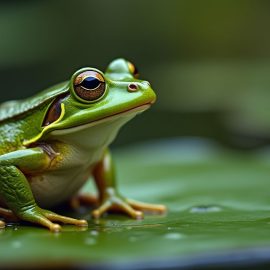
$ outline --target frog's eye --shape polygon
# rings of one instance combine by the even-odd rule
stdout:
[[[135,77],[133,78],[138,78],[139,77],[139,73],[138,70],[135,65],[130,62],[128,62],[128,66],[130,73]]]
[[[105,80],[103,76],[99,73],[96,71],[85,71],[77,76],[75,79],[74,84],[74,89],[75,93],[79,98],[81,100],[87,102],[91,102],[95,101],[99,99],[104,95],[106,87]]]

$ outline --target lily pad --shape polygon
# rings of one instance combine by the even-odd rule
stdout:
[[[118,174],[119,190],[126,196],[152,203],[162,203],[168,206],[168,214],[159,216],[147,213],[144,220],[132,220],[124,216],[110,214],[97,221],[91,219],[88,208],[72,214],[89,220],[89,228],[80,228],[73,226],[63,226],[62,233],[52,233],[43,228],[26,224],[11,224],[0,232],[0,260],[2,265],[19,267],[27,265],[50,266],[58,265],[71,267],[80,266],[150,269],[154,268],[193,267],[201,268],[211,265],[228,266],[228,270],[239,265],[249,265],[270,262],[270,234],[270,150],[265,149],[244,153],[225,149],[212,142],[196,139],[175,139],[141,144],[113,150]],[[83,189],[92,190],[92,184]]]

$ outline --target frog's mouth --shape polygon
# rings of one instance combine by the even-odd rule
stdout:
[[[113,120],[116,118],[128,117],[128,115],[130,119],[134,117],[138,114],[141,113],[146,110],[151,106],[151,103],[146,103],[148,104],[141,105],[137,107],[124,111],[96,120],[89,123],[84,124],[72,127],[59,130],[57,129],[51,132],[51,135],[57,136],[61,135],[65,135],[70,133],[74,133],[91,127],[94,126]]]
[[[40,140],[44,135],[49,133],[51,135],[55,136],[71,134],[97,125],[111,121],[113,122],[115,119],[120,118],[124,118],[125,121],[122,121],[122,125],[134,117],[138,114],[146,110],[151,106],[152,102],[151,102],[128,110],[120,112],[114,114],[94,121],[76,126],[65,128],[58,129],[58,124],[61,120],[63,117],[65,113],[65,107],[63,103],[61,104],[62,112],[60,117],[57,121],[43,129],[42,132],[35,137],[30,139],[31,140],[24,140],[23,144],[24,146],[28,146]]]

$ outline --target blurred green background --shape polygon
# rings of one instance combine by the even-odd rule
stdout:
[[[270,1],[228,0],[224,1],[174,0],[163,1],[159,0],[137,1],[122,0],[106,1],[81,0],[75,1],[32,1],[0,1],[0,61],[1,101],[27,97],[63,80],[67,80],[76,69],[86,66],[91,66],[104,70],[110,61],[118,57],[125,57],[134,63],[139,69],[141,77],[150,81],[158,96],[158,101],[153,108],[124,127],[114,145],[119,145],[158,138],[189,136],[199,136],[216,139],[222,143],[236,147],[243,147],[247,148],[259,146],[269,142],[270,128],[270,112],[269,108],[270,88],[270,37],[269,33],[270,15]]]
[[[65,226],[62,234],[54,235],[40,227],[12,225],[1,231],[0,257],[2,262],[25,262],[41,260],[46,263],[99,262],[136,261],[143,258],[164,259],[173,256],[181,259],[187,255],[210,254],[216,263],[216,251],[233,251],[246,248],[267,247],[266,258],[270,266],[269,249],[270,242],[269,233],[269,176],[270,150],[265,145],[270,144],[270,37],[269,33],[270,17],[270,1],[256,0],[166,0],[130,0],[98,1],[87,0],[21,1],[0,1],[0,101],[25,98],[61,81],[67,80],[79,67],[90,66],[104,70],[112,59],[123,57],[134,63],[138,68],[142,78],[150,81],[158,97],[157,103],[148,111],[134,119],[123,128],[113,145],[119,179],[120,189],[127,196],[145,201],[165,203],[169,210],[167,217],[146,215],[144,221],[134,221],[122,216],[107,216],[96,222],[85,212],[90,225],[88,230],[78,233],[74,227]],[[258,258],[256,249],[252,257],[248,252],[244,258],[247,267]],[[223,146],[241,149],[253,149],[243,154]],[[206,138],[211,140],[199,140],[190,137]],[[193,256],[187,258],[196,264]],[[228,261],[236,257],[228,255]],[[170,139],[161,142],[160,138]]]

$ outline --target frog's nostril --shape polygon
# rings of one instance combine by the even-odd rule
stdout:
[[[138,90],[138,85],[134,83],[130,83],[128,86],[128,91],[130,92],[134,92]]]

